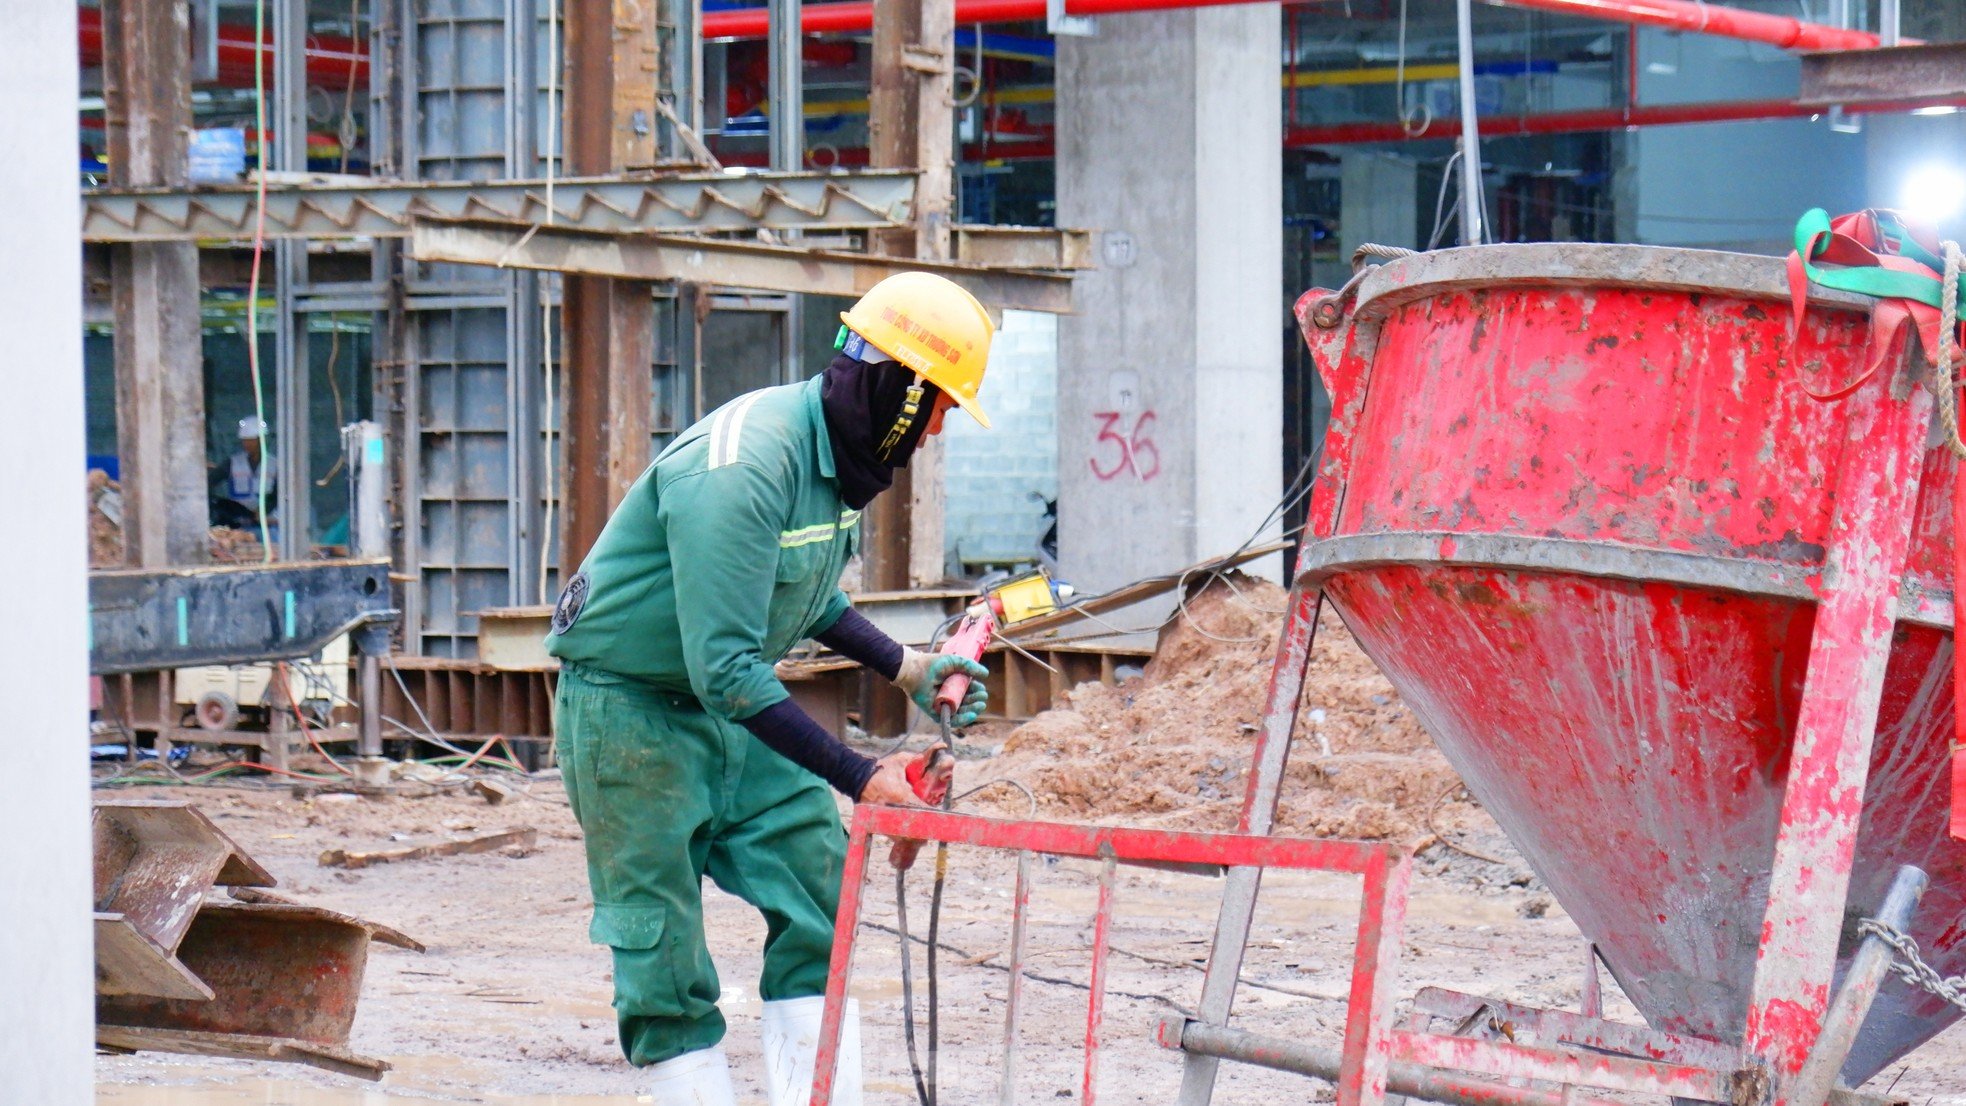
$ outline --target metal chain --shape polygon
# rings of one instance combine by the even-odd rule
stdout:
[[[1959,380],[1958,363],[1960,359],[1957,338],[1959,319],[1958,288],[1962,266],[1962,254],[1957,242],[1947,241],[1941,244],[1944,259],[1941,295],[1941,317],[1933,367],[1933,389],[1936,412],[1944,432],[1946,446],[1956,458],[1966,459],[1966,442],[1962,442],[1957,407]]]
[[[1896,952],[1898,959],[1892,966],[1892,971],[1909,984],[1939,997],[1966,1012],[1966,976],[1945,977],[1923,959],[1915,939],[1877,920],[1865,918],[1859,922],[1859,933],[1877,938],[1887,944]]]

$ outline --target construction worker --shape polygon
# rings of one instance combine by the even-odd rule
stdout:
[[[701,877],[756,906],[767,922],[759,993],[770,1106],[803,1106],[809,1094],[845,850],[844,830],[828,786],[857,802],[915,804],[904,752],[876,761],[851,749],[804,714],[774,674],[773,664],[809,637],[891,680],[926,711],[942,680],[959,671],[974,677],[956,724],[972,722],[986,704],[983,665],[904,648],[852,609],[837,581],[860,545],[860,513],[955,405],[989,426],[977,399],[994,329],[972,295],[938,275],[905,272],[882,281],[843,315],[836,357],[817,379],[741,395],[682,433],[635,482],[557,601],[547,648],[562,661],[555,716],[558,755],[570,801],[584,831],[594,910],[590,937],[612,948],[618,1029],[626,1059],[649,1070],[656,1106],[732,1106],[718,977],[704,944]],[[860,1089],[857,1009],[849,1003],[834,1102],[859,1106]]]

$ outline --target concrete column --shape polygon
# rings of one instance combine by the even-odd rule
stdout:
[[[16,520],[33,526],[33,540],[5,543],[0,559],[11,581],[10,615],[31,634],[32,648],[15,648],[0,671],[0,688],[16,733],[33,737],[9,743],[9,769],[17,783],[0,806],[0,981],[0,1098],[19,1103],[84,1103],[92,1100],[93,996],[88,775],[83,745],[87,724],[85,516],[79,212],[75,188],[76,5],[44,2],[9,10],[0,46],[0,134],[0,195],[8,198],[8,255],[24,262],[0,267],[0,328],[16,371],[0,419],[0,497]]]
[[[129,563],[148,566],[205,562],[208,518],[197,248],[194,243],[138,243],[111,248],[119,448],[125,516],[124,532]],[[187,0],[104,0],[104,69],[111,179],[120,186],[181,185],[187,183],[190,106],[189,17]]]
[[[1107,17],[1092,37],[1058,40],[1058,222],[1102,231],[1100,268],[1078,282],[1078,313],[1059,321],[1060,568],[1081,590],[1106,588],[1232,550],[1248,538],[1280,494],[1282,349],[1280,18],[1275,4],[1252,4]]]

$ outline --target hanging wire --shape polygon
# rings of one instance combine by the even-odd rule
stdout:
[[[257,523],[263,563],[273,560],[267,509],[265,479],[270,459],[259,351],[258,306],[265,241],[265,204],[267,191],[268,151],[264,70],[266,62],[265,12],[267,0],[257,0],[255,7],[254,52],[254,80],[257,157],[255,221],[248,290],[246,340],[248,363],[261,446],[259,469],[254,475]]]
[[[554,336],[550,274],[540,274],[537,280],[541,317],[544,385],[544,409],[541,439],[541,476],[545,500],[539,544],[538,602],[544,605],[552,601],[549,592],[549,555],[553,541],[557,483],[553,462],[556,412]],[[545,181],[546,225],[553,225],[556,218],[554,195],[558,157],[559,23],[560,15],[559,0],[548,0],[549,17],[547,63],[547,133],[545,155]]]

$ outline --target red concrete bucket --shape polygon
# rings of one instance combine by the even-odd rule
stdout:
[[[1952,721],[1950,564],[1952,460],[1925,439],[1931,407],[1896,348],[1867,380],[1868,300],[1818,293],[1796,329],[1780,259],[1698,251],[1572,244],[1466,248],[1404,258],[1371,271],[1348,299],[1313,291],[1297,312],[1335,405],[1302,565],[1586,935],[1652,1026],[1736,1044],[1792,1073],[1856,942],[1856,920],[1875,912],[1899,864],[1919,865],[1932,879],[1911,931],[1941,972],[1966,972],[1966,844],[1948,836],[1946,780]],[[1960,1017],[1945,1001],[1889,978],[1843,1071],[1853,1087]],[[1874,730],[1863,708],[1883,670]]]

